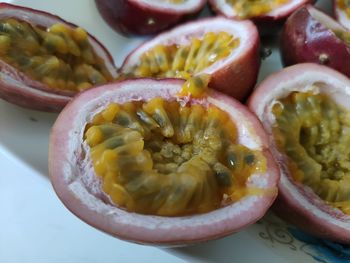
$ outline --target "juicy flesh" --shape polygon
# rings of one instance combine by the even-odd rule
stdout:
[[[350,1],[348,0],[337,0],[336,3],[337,7],[344,11],[347,15],[349,19],[350,17]]]
[[[238,38],[235,38],[231,35],[225,32],[220,32],[216,33],[210,32],[204,35],[201,39],[193,37],[188,45],[181,46],[176,44],[170,45],[158,45],[142,54],[137,65],[125,72],[123,77],[127,78],[138,77],[154,77],[158,78],[167,77],[172,77],[188,79],[196,73],[200,72],[214,63],[230,55],[233,50],[238,47],[240,42]]]
[[[290,1],[291,0],[226,0],[227,3],[232,6],[239,17],[239,18],[243,19],[247,19],[249,18],[259,16],[268,13],[273,10],[273,9]]]
[[[159,97],[146,102],[138,101],[121,104],[111,104],[94,118],[86,127],[85,138],[86,142],[90,148],[90,154],[96,176],[101,178],[103,191],[109,195],[114,204],[127,210],[139,213],[166,216],[176,216],[207,212],[238,200],[248,194],[262,194],[263,189],[248,187],[247,180],[252,173],[262,172],[266,171],[266,162],[262,152],[252,150],[237,143],[236,126],[231,122],[227,113],[213,106],[204,107],[198,104],[183,105],[176,101],[166,101]]]
[[[340,209],[345,213],[350,214],[350,111],[344,109],[340,107],[326,95],[320,94],[303,93],[295,92],[280,101],[273,106],[273,112],[276,118],[275,137],[278,144],[286,153],[290,159],[289,167],[295,180],[308,186],[324,200],[331,205]]]
[[[102,59],[95,54],[89,42],[87,33],[81,28],[71,29],[62,24],[56,24],[46,29],[13,19],[0,20],[0,56],[2,60],[16,68],[30,77],[45,84],[52,89],[78,91],[86,89],[94,85],[106,83],[112,79]]]

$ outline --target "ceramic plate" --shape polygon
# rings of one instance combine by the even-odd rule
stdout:
[[[63,206],[54,193],[48,178],[47,165],[48,141],[50,129],[57,115],[26,110],[0,100],[0,219],[0,262],[9,263],[24,262],[28,263],[55,262],[180,262],[285,262],[350,262],[350,253],[344,246],[311,237],[288,225],[271,214],[266,215],[261,221],[241,232],[222,239],[184,248],[164,249],[137,245],[122,241],[104,234],[80,221]],[[65,19],[81,26],[97,37],[113,54],[117,65],[120,65],[124,58],[132,49],[145,40],[144,38],[127,38],[119,35],[110,29],[101,18],[97,11],[93,0],[15,0],[7,2],[43,10],[59,15]],[[259,80],[281,67],[276,39],[262,42],[265,49],[273,51],[271,55],[264,60],[261,69]],[[331,9],[329,0],[319,1],[318,5],[327,10]]]

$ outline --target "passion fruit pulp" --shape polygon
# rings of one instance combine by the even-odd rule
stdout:
[[[259,49],[260,43],[258,33],[256,27],[249,21],[235,21],[219,17],[215,18],[208,18],[185,24],[177,27],[168,32],[163,33],[140,46],[128,55],[121,67],[120,73],[123,78],[152,77],[158,78],[167,77],[173,77],[187,79],[194,75],[207,74],[211,76],[209,87],[230,95],[237,99],[242,100],[246,97],[255,84],[260,64]]]
[[[236,0],[209,0],[210,5],[215,12],[226,17],[231,18],[243,20],[246,19],[252,19],[259,27],[261,34],[271,34],[276,30],[270,30],[276,28],[278,25],[283,23],[287,17],[300,7],[306,4],[311,4],[315,1],[311,0],[262,0],[254,1]]]
[[[274,162],[265,144],[266,137],[259,123],[245,107],[231,98],[210,90],[208,96],[197,99],[177,95],[184,84],[183,80],[167,79],[163,80],[139,79],[124,81],[99,87],[79,94],[60,114],[53,128],[50,140],[49,169],[53,185],[58,195],[67,207],[79,217],[91,225],[112,235],[130,241],[149,244],[180,245],[203,241],[224,236],[237,231],[259,219],[272,203],[277,194],[275,186],[278,176]]]
[[[330,17],[312,6],[307,6],[298,10],[288,18],[284,26],[281,38],[281,56],[284,65],[291,65],[306,62],[311,62],[325,65],[335,69],[350,77],[350,33],[334,20]]]
[[[58,111],[78,92],[96,85],[107,83],[116,76],[112,58],[102,45],[84,30],[69,23],[56,16],[37,10],[1,3],[0,8],[0,55],[1,67],[0,96],[4,99],[18,105],[34,109],[49,111]]]
[[[99,11],[102,16],[111,27],[118,32],[124,34],[130,34],[145,35],[154,34],[173,26],[178,23],[197,15],[203,8],[206,2],[205,0],[125,0],[95,0],[95,2]]]
[[[350,128],[349,117],[350,111],[348,87],[350,83],[349,79],[341,74],[327,67],[314,64],[299,64],[283,70],[270,76],[260,84],[249,100],[249,107],[263,123],[265,130],[269,133],[271,151],[280,167],[281,177],[279,185],[279,195],[273,207],[280,217],[317,236],[348,244],[350,243],[349,218],[350,205],[349,192],[349,156]]]

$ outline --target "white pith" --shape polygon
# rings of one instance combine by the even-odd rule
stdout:
[[[350,224],[350,216],[343,213],[339,210],[328,205],[307,186],[298,186],[291,180],[292,176],[286,173],[289,169],[285,166],[285,161],[289,158],[283,153],[277,151],[272,132],[272,126],[276,123],[274,115],[271,112],[272,106],[280,99],[286,97],[293,91],[303,92],[308,91],[316,94],[321,93],[327,94],[338,104],[350,110],[350,81],[344,76],[330,69],[324,69],[317,65],[307,64],[308,66],[296,71],[291,70],[287,73],[277,73],[266,80],[261,85],[265,87],[270,86],[274,88],[264,92],[264,96],[260,97],[259,104],[255,104],[255,111],[258,117],[264,124],[265,128],[270,135],[270,140],[274,146],[274,154],[278,161],[281,173],[280,187],[289,200],[293,200],[293,204],[299,207],[302,211],[312,214],[312,217],[322,220],[328,224],[336,226],[348,231]],[[299,66],[294,66],[294,70]]]
[[[235,38],[239,38],[240,42],[239,46],[231,51],[230,55],[213,63],[212,65],[204,69],[201,73],[211,74],[218,69],[230,65],[236,58],[240,56],[254,44],[250,36],[253,25],[250,21],[233,21],[223,18],[213,18],[201,21],[189,23],[182,26],[180,26],[149,41],[131,53],[130,57],[127,58],[123,67],[123,72],[129,72],[134,66],[138,64],[143,53],[159,44],[166,45],[171,45],[176,44],[185,46],[190,45],[193,38],[197,38],[201,39],[206,33],[211,32],[218,33],[221,31],[231,34]]]
[[[308,2],[305,0],[289,0],[288,2],[279,6],[275,8],[271,11],[265,14],[260,15],[266,17],[274,17],[281,16],[286,13],[286,14],[290,12],[295,9],[303,3]],[[228,4],[226,0],[216,0],[211,2],[215,2],[216,9],[217,9],[223,14],[228,17],[236,17],[238,14],[234,8],[229,4]]]
[[[226,207],[202,215],[179,217],[166,217],[152,216],[130,213],[104,202],[93,194],[98,192],[98,184],[92,185],[89,190],[83,182],[81,171],[77,164],[81,162],[81,154],[85,147],[81,145],[86,123],[90,121],[95,114],[99,112],[107,105],[112,102],[123,103],[131,100],[148,100],[154,97],[160,96],[166,99],[174,98],[180,87],[178,83],[173,85],[167,84],[165,89],[162,83],[155,85],[153,81],[151,87],[146,84],[142,87],[137,84],[131,84],[119,91],[105,89],[105,91],[97,96],[93,96],[88,100],[81,95],[75,102],[74,119],[70,122],[69,133],[65,139],[64,154],[63,169],[64,183],[69,188],[69,192],[82,202],[88,209],[106,217],[113,224],[117,225],[116,234],[122,236],[137,240],[155,240],[155,242],[189,240],[200,240],[210,236],[217,236],[237,230],[253,221],[258,219],[261,210],[271,197],[263,196],[248,196]],[[211,98],[207,101],[229,112],[232,112],[231,116],[239,127],[238,132],[239,142],[257,150],[266,148],[266,144],[256,137],[254,127],[241,111],[215,98]],[[255,173],[248,179],[248,185],[262,188],[271,189],[274,180],[266,174]],[[95,175],[88,157],[83,164],[85,171],[93,182]],[[236,227],[232,228],[233,219]],[[84,104],[78,102],[81,99]],[[262,205],[257,206],[258,202]]]
[[[328,28],[332,30],[344,30],[346,29],[339,24],[339,23],[329,16],[322,12],[311,6],[308,6],[308,10],[310,14],[313,18],[321,23]]]
[[[178,12],[183,12],[187,13],[188,12],[192,12],[197,9],[202,5],[203,1],[201,0],[184,0],[184,2],[178,4],[174,3],[170,3],[170,1],[166,0],[130,0],[128,1],[136,3],[139,5],[147,8],[162,10]]]

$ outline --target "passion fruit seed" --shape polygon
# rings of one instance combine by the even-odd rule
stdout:
[[[164,45],[158,45],[142,54],[139,64],[133,67],[120,78],[147,77],[154,77],[158,78],[165,77],[172,77],[188,79],[194,74],[199,72],[211,65],[215,62],[228,56],[233,50],[239,46],[240,40],[225,32],[216,33],[210,32],[204,35],[202,39],[192,38],[189,45],[183,46],[175,44],[166,46]]]
[[[95,54],[92,47],[89,42],[87,33],[81,28],[72,29],[62,24],[55,24],[45,30],[37,26],[33,26],[28,23],[14,19],[0,20],[0,55],[2,60],[18,69],[27,75],[34,79],[42,82],[52,89],[56,89],[78,91],[89,88],[94,85],[106,83],[112,79],[102,59]]]
[[[237,200],[248,194],[262,194],[261,189],[252,189],[247,186],[247,180],[252,173],[266,171],[266,161],[261,152],[251,150],[244,146],[237,143],[236,128],[225,112],[213,106],[204,107],[198,104],[184,105],[177,101],[167,101],[161,98],[155,98],[149,101],[136,101],[123,104],[111,104],[93,118],[92,122],[87,125],[84,139],[90,148],[90,154],[95,172],[102,179],[102,188],[115,204],[130,211],[139,213],[166,216],[175,216],[207,212]]]
[[[208,89],[208,84],[210,80],[210,75],[206,74],[199,74],[201,75],[194,76],[190,78],[186,81],[182,87],[182,88],[178,94],[178,97],[186,96],[190,96],[194,98],[199,98],[205,96]]]
[[[273,10],[273,9],[290,1],[291,0],[255,0],[251,1],[243,0],[226,0],[227,3],[233,7],[239,18],[243,19],[247,19],[265,14]]]
[[[336,6],[345,12],[350,19],[350,2],[347,0],[337,0],[336,2]]]
[[[279,147],[283,149],[290,158],[289,167],[291,170],[295,180],[309,186],[317,194],[331,205],[340,209],[345,213],[350,214],[350,131],[350,111],[344,109],[340,107],[326,95],[322,94],[317,94],[294,92],[286,98],[279,101],[273,106],[273,112],[276,118],[277,125],[274,129],[274,134]]]

